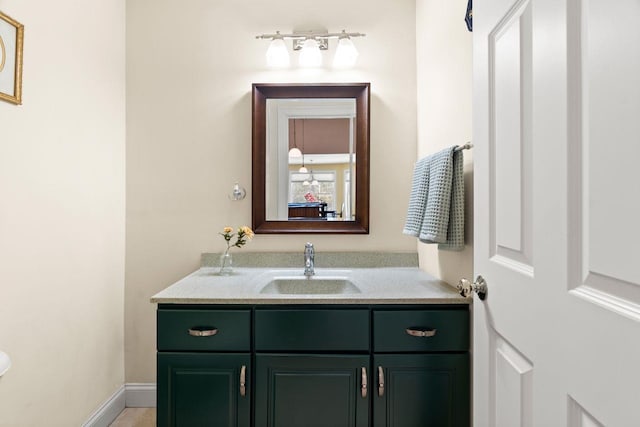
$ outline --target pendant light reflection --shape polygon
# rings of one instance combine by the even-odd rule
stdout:
[[[307,68],[320,67],[322,64],[322,57],[320,49],[318,44],[316,40],[312,39],[307,39],[304,43],[299,55],[299,66]]]
[[[266,53],[267,63],[268,67],[280,68],[284,68],[290,66],[290,61],[289,54],[284,40],[281,36],[275,38],[272,40]],[[276,33],[279,35],[279,32]]]
[[[293,119],[293,143],[294,147],[289,150],[288,155],[290,159],[298,158],[303,156],[302,151],[297,147],[296,128],[296,119]]]
[[[303,186],[318,186],[319,184],[318,180],[313,177],[313,173],[311,173],[312,180],[310,183],[308,179],[305,179],[303,182]]]
[[[297,172],[302,173],[307,173],[308,171],[306,167],[305,168],[304,152],[302,152],[302,165]],[[302,138],[302,145],[304,151],[305,135],[305,121],[306,120],[302,119],[302,129],[303,133]]]
[[[289,157],[291,158],[295,158],[302,157],[302,153],[301,150],[296,147],[289,149]]]

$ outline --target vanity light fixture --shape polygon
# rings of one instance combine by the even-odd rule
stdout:
[[[348,33],[344,30],[339,33],[331,33],[324,31],[310,31],[294,32],[290,34],[282,34],[278,31],[274,34],[264,34],[256,36],[257,39],[270,39],[271,42],[267,51],[267,64],[271,67],[286,67],[290,65],[289,55],[284,40],[293,40],[293,51],[300,51],[299,58],[299,65],[303,67],[320,67],[322,64],[322,57],[321,50],[329,50],[329,39],[338,39],[337,49],[334,57],[333,66],[338,68],[354,66],[358,56],[358,52],[350,38],[357,37],[362,37],[366,34],[356,32],[352,33]]]
[[[268,66],[276,68],[284,68],[290,66],[290,61],[289,56],[286,45],[283,38],[278,31],[272,40],[266,53],[266,57]]]
[[[299,57],[299,66],[307,68],[314,68],[322,66],[322,56],[318,42],[314,39],[310,38],[305,40],[300,52]]]
[[[349,36],[345,35],[340,37],[338,43],[335,56],[334,57],[333,66],[337,68],[346,68],[354,66],[356,62],[359,53],[355,47]]]

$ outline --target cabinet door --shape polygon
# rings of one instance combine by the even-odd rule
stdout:
[[[157,388],[157,426],[162,427],[183,427],[204,426],[229,427],[250,427],[250,397],[251,393],[249,382],[251,375],[250,354],[177,353],[161,352],[158,355]],[[243,380],[245,385],[240,384]]]
[[[369,425],[369,397],[371,392],[369,367],[370,357],[366,355],[275,355],[257,354],[256,359],[256,390],[255,427],[365,427]]]
[[[374,355],[375,381],[372,385],[374,427],[466,427],[470,425],[469,354],[421,354],[405,355]]]

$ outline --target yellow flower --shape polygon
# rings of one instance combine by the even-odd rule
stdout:
[[[223,228],[223,233],[228,234],[232,232],[233,230],[233,228],[228,226]]]
[[[243,226],[238,229],[240,230],[244,233],[247,238],[247,239],[251,239],[254,237],[254,233],[250,227],[246,226]]]

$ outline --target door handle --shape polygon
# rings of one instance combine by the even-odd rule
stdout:
[[[378,366],[378,394],[381,398],[384,394],[384,372],[382,366]]]
[[[246,366],[242,365],[240,372],[240,394],[243,398],[246,394]]]
[[[368,386],[367,381],[367,375],[366,368],[362,366],[361,371],[361,394],[362,398],[366,398],[367,396],[367,390]]]
[[[477,293],[480,300],[485,300],[487,293],[487,284],[484,278],[480,275],[478,275],[474,283],[463,277],[458,283],[457,288],[461,296],[468,298],[472,297],[472,293],[475,292]]]

